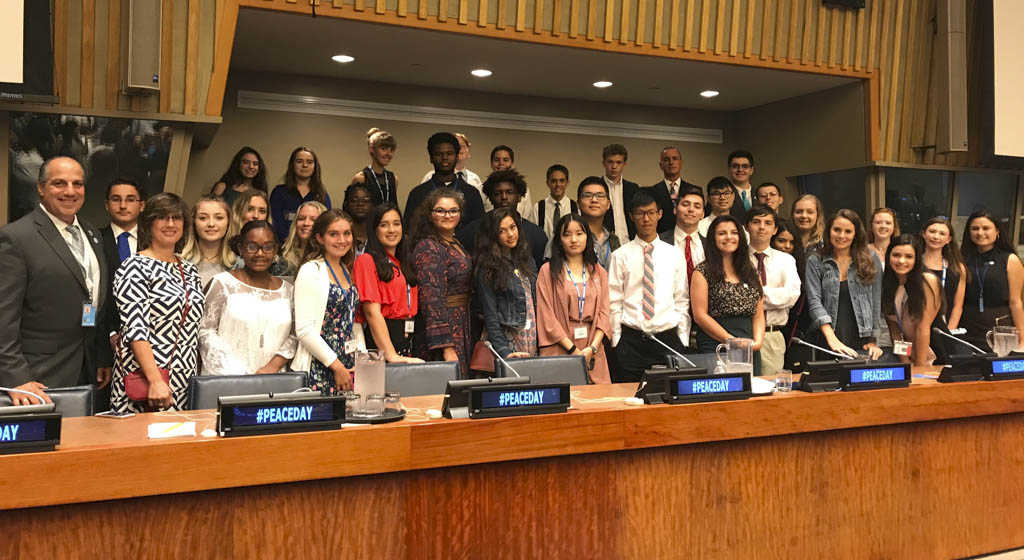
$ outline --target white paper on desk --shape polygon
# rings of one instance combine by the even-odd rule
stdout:
[[[770,394],[775,388],[775,382],[755,376],[752,378],[751,389],[753,394]]]
[[[148,437],[151,439],[157,439],[189,436],[196,437],[196,422],[192,421],[186,422],[152,423],[148,425]]]

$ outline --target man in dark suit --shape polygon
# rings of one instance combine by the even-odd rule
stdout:
[[[604,180],[609,189],[610,206],[605,216],[604,226],[619,238],[621,246],[625,244],[636,235],[636,225],[629,219],[632,198],[639,188],[637,184],[624,179],[622,175],[628,163],[628,152],[624,145],[618,144],[610,144],[603,149],[602,158],[602,163],[605,169]]]
[[[107,269],[111,280],[122,262],[137,252],[138,238],[138,218],[145,205],[145,198],[136,181],[125,178],[117,178],[109,184],[106,191],[105,207],[111,219],[110,224],[100,229]]]
[[[0,229],[0,310],[0,385],[34,393],[47,401],[42,389],[72,386],[92,382],[104,387],[109,381],[113,355],[105,332],[99,337],[95,324],[107,301],[109,278],[99,234],[95,227],[76,218],[85,200],[84,170],[74,159],[58,156],[42,164],[37,185],[41,203],[32,213]],[[11,400],[16,405],[38,403],[32,396],[11,392]]]
[[[729,178],[735,192],[735,199],[729,213],[738,219],[745,224],[746,213],[756,201],[756,192],[752,189],[750,181],[754,173],[754,155],[748,151],[738,150],[728,154]]]
[[[434,174],[425,182],[413,188],[409,194],[403,214],[407,222],[412,220],[416,210],[430,192],[437,188],[446,187],[461,193],[464,199],[463,203],[462,224],[478,219],[484,215],[483,203],[478,190],[455,172],[460,146],[458,140],[453,134],[446,132],[437,132],[428,139],[427,147],[430,160],[434,167]]]
[[[527,185],[523,176],[513,169],[506,169],[493,172],[483,183],[483,191],[495,209],[506,208],[516,209],[520,201],[527,191]],[[539,226],[525,219],[521,219],[520,230],[523,237],[527,242],[538,271],[544,261],[544,256],[548,240],[547,236]],[[481,223],[482,218],[468,223],[460,227],[456,232],[456,236],[470,254],[475,250],[475,243]]]
[[[662,217],[658,225],[658,232],[662,233],[671,230],[676,225],[675,208],[678,193],[691,188],[701,189],[697,186],[681,180],[681,171],[683,164],[681,153],[678,148],[672,146],[663,148],[660,155],[659,166],[664,176],[662,181],[652,186],[652,194],[662,210]]]

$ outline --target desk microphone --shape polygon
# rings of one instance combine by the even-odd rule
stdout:
[[[970,348],[976,352],[974,353],[987,354],[989,353],[972,344],[944,331],[938,327],[933,327],[932,332],[953,340],[961,344]]]
[[[642,339],[645,340],[653,341],[660,345],[676,356],[682,359],[692,367],[697,368],[696,364],[695,364],[684,355],[658,339],[653,335],[647,332],[642,332]]]
[[[854,360],[861,359],[827,349],[817,345],[806,342],[795,336],[790,339],[793,342],[836,357],[847,360]]]
[[[485,345],[494,356],[510,371],[514,374],[517,378],[522,376],[493,348],[493,344],[489,341],[485,341]]]

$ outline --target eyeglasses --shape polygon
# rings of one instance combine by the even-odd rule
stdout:
[[[733,195],[733,193],[730,189],[726,191],[719,191],[713,192],[709,195],[714,198],[725,198],[729,196]]]
[[[608,199],[608,195],[602,192],[598,192],[594,193],[583,193],[579,195],[580,200],[585,200],[592,199],[600,201]]]
[[[442,217],[456,216],[460,215],[461,211],[459,208],[452,208],[448,209],[438,208],[434,208],[432,211],[435,216]]]
[[[636,219],[640,219],[644,218],[655,219],[659,211],[660,210],[649,210],[647,211],[633,211],[632,214]]]
[[[249,242],[244,244],[242,248],[246,253],[255,254],[259,251],[269,254],[274,253],[277,247],[275,243],[268,243],[261,245],[253,242]]]
[[[118,204],[122,203],[128,204],[132,204],[139,203],[140,201],[139,197],[129,196],[122,199],[120,196],[114,195],[108,199],[110,203]]]

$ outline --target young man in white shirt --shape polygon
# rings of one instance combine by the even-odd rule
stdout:
[[[630,216],[636,227],[637,236],[612,254],[609,269],[609,283],[612,342],[616,356],[616,382],[638,382],[644,371],[657,364],[665,364],[668,351],[656,342],[644,336],[653,336],[678,352],[682,352],[688,341],[690,329],[689,296],[685,262],[679,249],[662,241],[657,235],[657,224],[662,212],[655,199],[646,190],[640,190],[632,196]]]
[[[610,144],[603,149],[602,158],[602,164],[605,170],[604,180],[609,189],[610,206],[605,218],[605,227],[616,235],[623,246],[635,235],[635,225],[629,218],[631,211],[630,205],[633,195],[640,188],[637,184],[623,179],[623,173],[628,164],[628,152],[624,145],[618,144]]]
[[[704,209],[704,200],[702,191],[696,187],[681,189],[677,194],[674,212],[675,224],[673,228],[661,233],[660,237],[663,241],[680,249],[683,253],[686,264],[688,283],[697,265],[703,262],[705,258],[704,243],[706,238],[698,233],[698,224],[703,219]]]
[[[556,164],[549,167],[546,172],[546,184],[549,190],[549,195],[534,205],[529,214],[524,217],[543,229],[549,240],[552,239],[555,226],[561,217],[570,213],[579,214],[579,209],[576,202],[566,197],[565,194],[569,179],[568,169],[564,165]]]
[[[754,192],[757,202],[767,206],[774,210],[778,215],[784,200],[782,196],[780,187],[774,183],[770,182],[764,182],[757,186]]]
[[[729,177],[736,190],[736,197],[735,204],[739,207],[736,209],[744,212],[750,209],[754,202],[754,193],[751,188],[750,180],[754,172],[754,157],[749,151],[741,150],[731,152],[728,157]]]
[[[792,256],[772,248],[770,242],[777,230],[778,217],[773,208],[756,203],[746,215],[746,227],[749,234],[750,258],[761,280],[764,297],[765,325],[765,335],[761,350],[761,372],[754,372],[759,375],[773,375],[784,367],[786,346],[783,331],[788,321],[790,308],[797,302],[801,293],[801,284],[795,260]]]

